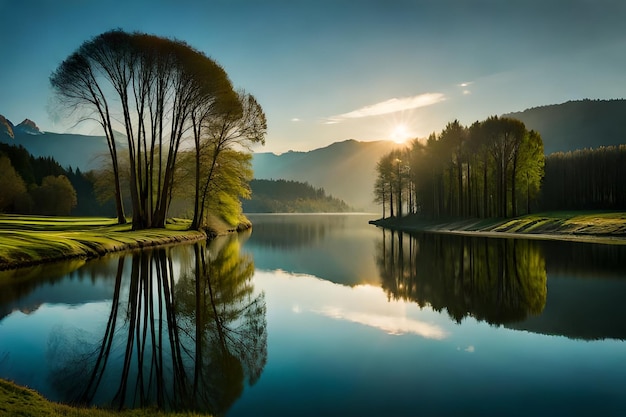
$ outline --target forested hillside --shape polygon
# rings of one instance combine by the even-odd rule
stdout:
[[[263,180],[255,179],[250,182],[252,193],[251,200],[243,200],[243,210],[247,213],[294,213],[347,212],[352,210],[345,202],[329,195],[321,188],[315,188],[309,184],[295,181],[283,180]]]
[[[320,187],[334,196],[343,200],[349,205],[358,210],[375,210],[371,185],[375,181],[376,175],[375,169],[377,160],[383,155],[402,146],[390,141],[360,142],[352,140],[334,143],[324,148],[317,149],[307,152],[289,152],[279,155],[271,153],[254,153],[252,162],[255,178],[260,179],[282,179],[306,182],[315,187]]]
[[[591,100],[571,101],[561,104],[542,106],[504,115],[505,116],[521,120],[527,127],[540,133],[544,143],[544,150],[546,155],[556,152],[565,152],[588,148],[596,148],[602,146],[617,145],[626,143],[626,100]]]
[[[52,157],[35,157],[27,151],[24,147],[11,145],[0,142],[0,212],[12,213],[54,215],[110,216],[115,212],[110,204],[100,204],[95,197],[94,190],[95,177],[93,173],[84,174],[78,169],[65,169]]]

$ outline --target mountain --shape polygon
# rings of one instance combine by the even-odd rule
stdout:
[[[381,156],[400,146],[394,142],[388,141],[362,142],[351,139],[307,152],[289,152],[279,155],[272,153],[254,153],[252,163],[255,179],[280,179],[307,182],[314,187],[320,187],[333,196],[343,200],[349,205],[359,210],[368,211],[378,211],[377,207],[373,202],[373,186],[376,176],[375,168],[377,162]]]
[[[19,133],[34,135],[39,135],[43,134],[37,126],[31,119],[26,119],[13,128],[15,134],[16,133],[21,134]]]
[[[16,146],[21,145],[35,157],[52,157],[64,168],[72,167],[85,171],[100,167],[102,159],[98,156],[103,155],[108,158],[108,149],[105,136],[92,136],[72,134],[63,134],[47,132],[42,132],[33,121],[27,119],[15,126],[11,121],[0,115],[0,142]]]
[[[544,151],[546,155],[556,152],[565,152],[580,149],[622,144],[626,144],[626,100],[620,99],[618,100],[590,100],[570,101],[560,104],[537,107],[518,112],[505,114],[502,116],[515,118],[524,122],[527,128],[539,132],[544,142]]]
[[[13,124],[7,119],[4,116],[0,115],[0,138],[8,137],[10,138],[14,138]]]

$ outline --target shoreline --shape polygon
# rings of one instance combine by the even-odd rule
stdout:
[[[391,230],[412,233],[432,233],[461,236],[509,239],[525,239],[576,242],[601,244],[626,245],[626,213],[620,212],[562,212],[532,214],[508,219],[453,219],[433,220],[421,218],[415,215],[399,218],[390,218],[371,220],[370,224]]]
[[[238,226],[232,227],[217,223],[202,231],[187,230],[187,221],[174,220],[164,229],[149,229],[133,231],[130,224],[119,225],[110,219],[92,218],[51,218],[31,216],[13,217],[5,216],[0,219],[0,272],[15,270],[66,261],[95,259],[113,253],[204,241],[209,241],[220,236],[252,228],[250,221],[241,221]]]

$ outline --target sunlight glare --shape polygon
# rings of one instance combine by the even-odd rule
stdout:
[[[407,128],[405,124],[397,124],[393,129],[391,135],[391,139],[395,142],[400,144],[405,142],[406,140],[410,138],[411,135]]]

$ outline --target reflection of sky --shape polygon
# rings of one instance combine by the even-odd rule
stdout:
[[[554,337],[512,330],[465,318],[461,324],[452,323],[445,312],[441,314],[426,307],[421,309],[414,303],[390,300],[381,289],[368,285],[347,287],[306,275],[296,275],[281,271],[257,271],[254,278],[256,290],[265,292],[267,305],[268,361],[259,381],[247,390],[230,412],[229,417],[252,415],[339,415],[343,416],[384,415],[554,415],[556,409],[568,415],[626,410],[626,400],[622,394],[622,382],[626,376],[622,361],[626,354],[626,345],[618,341],[580,342],[562,337]]]
[[[258,272],[256,278],[264,280],[263,287],[271,286],[280,287],[281,293],[289,294],[289,299],[293,300],[292,311],[298,313],[314,313],[328,318],[350,322],[370,327],[392,335],[413,334],[432,339],[443,339],[448,334],[439,325],[426,321],[422,321],[414,316],[414,309],[411,304],[400,301],[394,301],[388,302],[382,288],[368,285],[349,287],[339,285],[310,276],[293,276],[286,273],[278,272],[272,274]]]
[[[57,364],[54,359],[63,359],[63,352],[71,351],[74,346],[86,340],[92,342],[102,337],[104,325],[110,311],[110,302],[89,302],[73,306],[62,304],[42,304],[36,311],[26,314],[20,311],[15,311],[0,322],[0,377],[16,381],[20,384],[28,386],[54,399],[55,393],[49,383],[49,373]],[[70,345],[65,344],[69,341]]]

